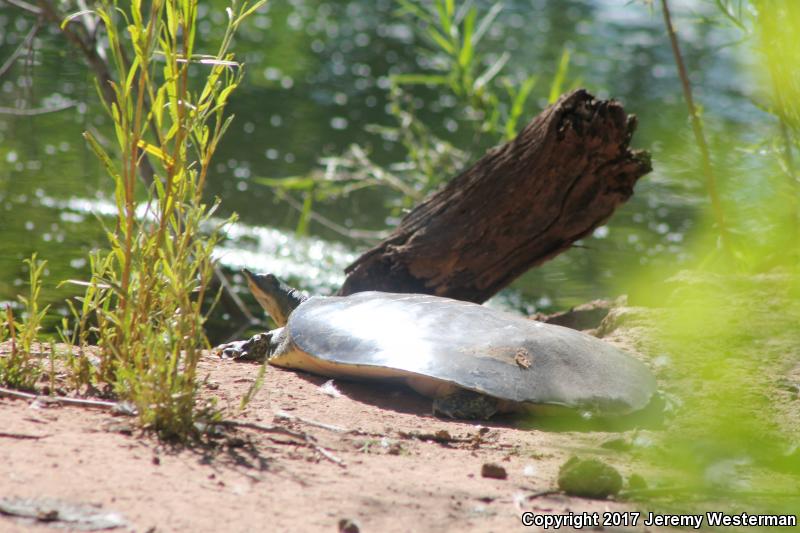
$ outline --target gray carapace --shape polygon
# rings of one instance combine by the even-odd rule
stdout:
[[[559,406],[607,416],[628,414],[646,407],[656,390],[655,379],[644,364],[603,341],[572,329],[538,322],[476,304],[428,295],[363,292],[344,297],[303,297],[272,275],[258,275],[245,270],[251,291],[280,328],[242,343],[233,343],[222,348],[225,355],[234,357],[267,358],[270,364],[337,378],[398,380],[434,400],[434,411],[457,418],[487,418],[496,412],[537,411],[540,406]]]

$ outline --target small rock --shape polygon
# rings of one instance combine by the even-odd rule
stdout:
[[[481,473],[482,477],[488,478],[499,479],[507,479],[507,473],[505,469],[501,466],[494,463],[484,463],[482,466]]]
[[[583,459],[572,457],[562,465],[559,471],[558,482],[559,488],[569,495],[598,499],[603,499],[617,494],[622,486],[622,477],[615,468],[597,459]]]
[[[359,533],[360,529],[358,525],[355,521],[351,519],[344,518],[339,520],[338,525],[338,533]]]

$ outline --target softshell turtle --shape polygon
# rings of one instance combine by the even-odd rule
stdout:
[[[280,328],[244,341],[222,346],[222,354],[229,357],[256,359],[267,358],[270,364],[337,378],[360,379],[392,379],[402,381],[421,394],[434,399],[434,412],[457,418],[487,418],[496,412],[527,411],[543,405],[561,406],[602,415],[623,415],[646,407],[655,391],[655,380],[644,364],[598,339],[575,330],[539,322],[472,303],[428,295],[363,292],[343,297],[305,297],[270,274],[258,275],[244,269],[251,291]]]

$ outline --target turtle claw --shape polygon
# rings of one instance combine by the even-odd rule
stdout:
[[[268,333],[263,333],[254,336],[247,340],[241,341],[236,341],[217,346],[214,350],[222,359],[263,361],[269,353],[270,340],[272,336]]]

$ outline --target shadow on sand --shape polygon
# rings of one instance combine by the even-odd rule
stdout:
[[[496,415],[489,420],[471,420],[475,425],[555,432],[620,432],[635,429],[658,429],[664,425],[664,400],[657,394],[646,408],[628,415],[612,417],[599,417],[565,408],[551,407],[536,409],[536,413],[525,413]],[[354,381],[335,379],[334,383],[337,389],[344,395],[353,400],[396,412],[434,418],[431,400],[417,393],[402,383],[385,381]],[[285,370],[295,372],[298,377],[319,387],[332,379],[309,374],[301,371]]]

